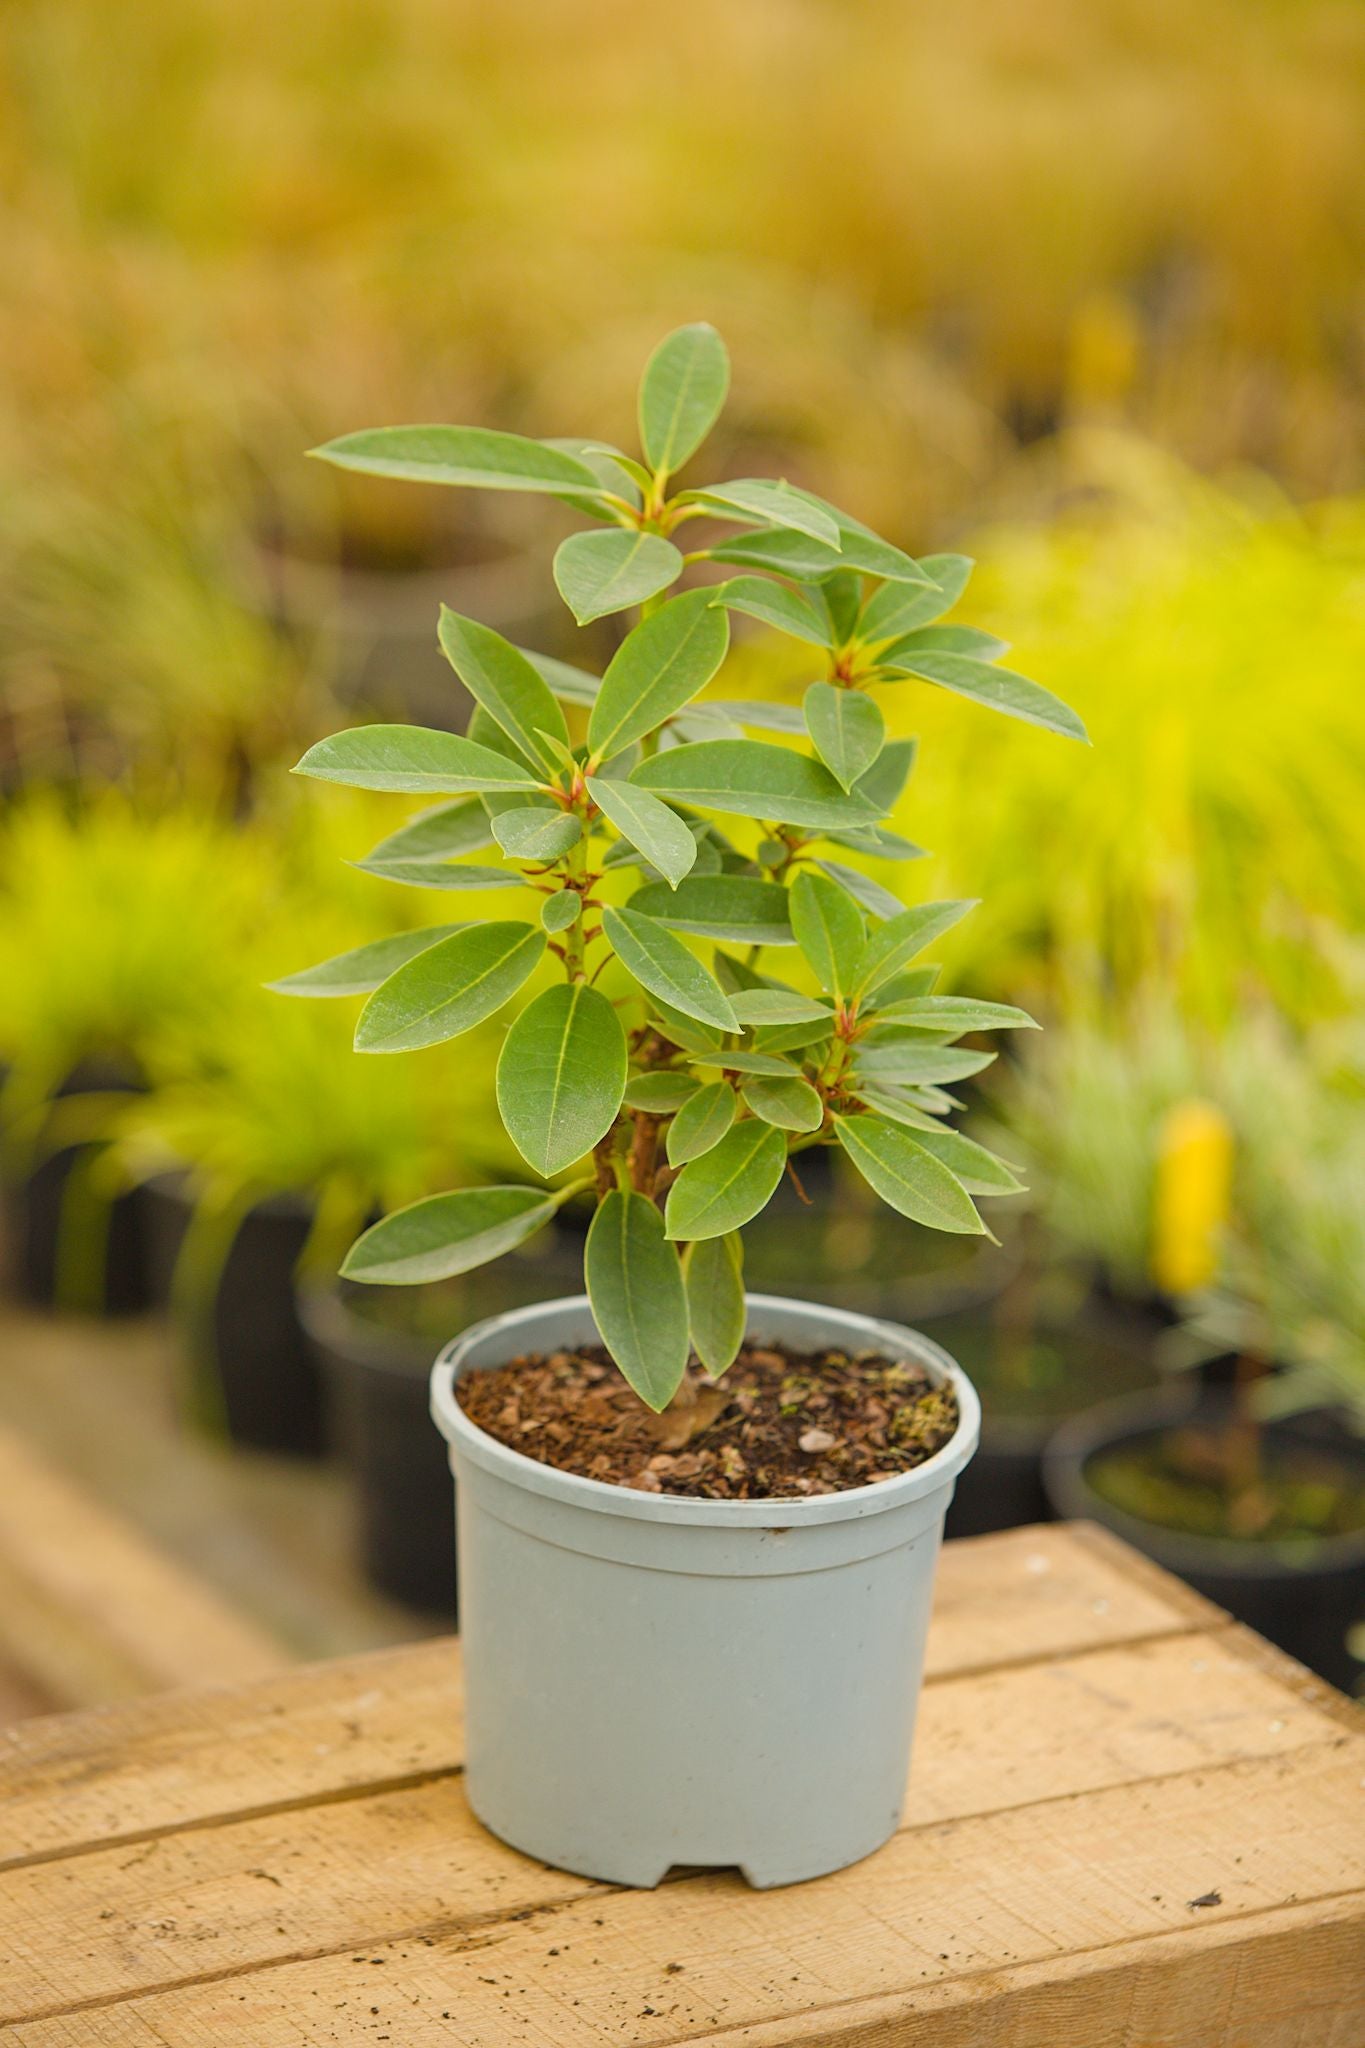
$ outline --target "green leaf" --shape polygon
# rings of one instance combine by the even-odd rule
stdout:
[[[917,742],[913,739],[893,739],[885,743],[874,763],[866,770],[856,785],[855,793],[871,806],[878,820],[886,816],[894,807],[904,790],[916,758]]]
[[[752,576],[732,579],[714,591],[713,603],[758,619],[808,643],[828,648],[834,644],[827,623],[805,596],[765,577]]]
[[[622,1103],[627,1076],[627,1049],[622,1025],[610,1001],[584,982],[558,985],[541,993],[518,1016],[504,1040],[496,1075],[497,1101],[505,1128],[524,1159],[544,1177],[551,1177],[589,1151],[612,1125]]]
[[[303,997],[340,997],[369,993],[380,986],[397,968],[445,938],[466,927],[450,923],[401,933],[373,941],[265,985],[270,991]]]
[[[781,1132],[756,1118],[737,1123],[710,1151],[686,1164],[668,1192],[665,1213],[667,1236],[674,1240],[694,1241],[724,1235],[741,1228],[766,1205],[781,1178],[786,1163],[786,1142]]]
[[[378,863],[441,861],[486,848],[493,842],[488,814],[478,798],[470,797],[432,807],[416,816],[372,848],[366,859]]]
[[[841,552],[840,567],[932,589],[930,573],[925,566],[885,540],[864,524],[822,498],[806,493],[812,502],[820,506],[834,521],[838,532]]]
[[[734,1122],[738,1106],[735,1091],[728,1082],[718,1081],[701,1086],[674,1118],[667,1133],[666,1148],[670,1165],[679,1167],[711,1150],[724,1136]]]
[[[656,995],[651,995],[649,1006],[652,1024],[658,1035],[673,1045],[686,1051],[707,1058],[714,1065],[714,1055],[723,1042],[725,1034],[722,1030],[682,1014]]]
[[[694,1075],[678,1071],[653,1071],[635,1075],[627,1084],[624,1100],[627,1107],[655,1115],[670,1115],[679,1110],[697,1093],[701,1085]]]
[[[796,1072],[790,1062],[766,1050],[745,1050],[725,1048],[691,1056],[691,1063],[711,1067],[718,1066],[730,1071],[788,1078]]]
[[[695,697],[719,670],[729,644],[726,614],[711,605],[711,591],[700,588],[669,600],[628,634],[610,663],[595,699],[586,736],[594,764],[615,754],[646,735]]]
[[[845,793],[823,764],[789,749],[749,740],[712,740],[688,744],[643,761],[632,773],[632,782],[673,800],[745,816],[815,828],[876,821],[876,811],[859,792]]]
[[[860,1102],[876,1113],[890,1120],[922,1132],[938,1132],[943,1128],[936,1117],[898,1093],[891,1086],[877,1087],[860,1081],[852,1084],[852,1091]]]
[[[1088,743],[1088,735],[1082,721],[1061,700],[1041,686],[1015,673],[965,655],[929,652],[906,655],[900,663],[907,673],[1049,731]]]
[[[905,665],[903,655],[921,651],[940,651],[966,654],[990,662],[996,661],[1009,651],[1009,644],[990,633],[964,625],[940,625],[921,628],[898,638],[879,651],[877,662],[879,668],[890,669]]]
[[[704,441],[722,410],[729,386],[730,367],[726,347],[716,329],[703,321],[678,328],[664,338],[650,356],[641,379],[638,408],[641,445],[651,468],[661,477],[677,472]]]
[[[327,782],[379,791],[458,794],[492,790],[537,790],[542,780],[488,747],[445,731],[405,725],[379,724],[349,729],[318,742],[307,751],[291,772]]]
[[[495,922],[467,926],[422,952],[394,972],[369,998],[356,1025],[355,1043],[357,1051],[390,1053],[431,1046],[461,1034],[498,1010],[533,972],[545,948],[545,935],[542,929],[518,922]]]
[[[801,951],[821,985],[829,993],[842,997],[851,991],[865,940],[865,924],[861,910],[845,889],[826,876],[802,870],[789,890],[793,926]]]
[[[382,861],[368,859],[353,864],[358,871],[405,886],[446,891],[462,891],[524,887],[523,878],[502,868],[476,863],[444,863],[432,861]]]
[[[553,576],[559,591],[580,625],[641,603],[674,583],[684,570],[682,553],[663,536],[614,527],[606,530],[572,535],[561,544],[554,557]]]
[[[958,555],[944,554],[923,557],[921,566],[933,579],[935,588],[915,589],[891,582],[876,592],[867,604],[860,626],[860,638],[864,643],[875,644],[937,620],[957,603],[970,577],[974,565],[970,558]]]
[[[743,1342],[747,1318],[743,1284],[743,1241],[736,1232],[692,1244],[685,1255],[683,1265],[692,1345],[711,1378],[718,1380],[736,1359]]]
[[[789,946],[795,943],[793,931],[787,920],[788,899],[782,886],[755,878],[724,874],[687,878],[672,891],[661,884],[648,884],[632,897],[629,907],[677,931],[757,945]]]
[[[865,910],[878,919],[885,919],[898,915],[903,906],[902,901],[871,878],[844,864],[829,860],[818,860],[815,865],[829,879],[846,890]]]
[[[550,1221],[571,1189],[552,1192],[515,1186],[477,1187],[429,1197],[387,1216],[364,1233],[351,1248],[340,1270],[343,1277],[353,1281],[387,1285],[423,1284],[453,1277],[489,1262],[524,1242]]]
[[[1025,1192],[1024,1187],[1007,1164],[985,1148],[955,1131],[938,1127],[922,1134],[917,1141],[943,1163],[970,1193],[980,1196],[1008,1195]]]
[[[758,988],[741,990],[731,995],[732,1008],[745,1026],[816,1022],[832,1028],[833,1019],[828,1008],[803,995],[781,989]]]
[[[955,1034],[971,1031],[1018,1028],[1038,1028],[1035,1020],[1020,1008],[964,997],[931,995],[908,999],[879,1007],[877,1013],[878,1023],[895,1023],[928,1031],[948,1031]]]
[[[824,1023],[812,1021],[784,1026],[768,1026],[754,1027],[754,1044],[757,1049],[772,1055],[819,1046],[831,1039],[833,1019],[826,1013]]]
[[[964,1079],[981,1071],[997,1057],[993,1052],[974,1052],[912,1042],[897,1046],[859,1047],[855,1071],[858,1079],[873,1082],[936,1084]]]
[[[600,685],[600,678],[573,665],[532,650],[518,649],[527,659],[546,683],[554,696],[564,701],[587,706],[594,704]]]
[[[678,503],[699,503],[725,517],[731,513],[806,535],[826,544],[838,555],[840,546],[839,526],[830,513],[806,493],[784,482],[761,478],[733,480],[680,494]]]
[[[906,1130],[873,1114],[835,1118],[836,1135],[846,1154],[878,1196],[901,1214],[935,1229],[958,1234],[988,1234],[969,1196],[949,1168]]]
[[[644,989],[685,1016],[695,1018],[724,1032],[740,1028],[729,1001],[706,967],[680,941],[651,918],[634,910],[607,907],[602,915],[605,936],[625,968]]]
[[[863,1009],[881,1014],[885,1006],[932,994],[942,971],[937,964],[928,964],[898,973],[880,987],[874,997],[863,997]]]
[[[885,723],[879,707],[872,698],[860,691],[818,682],[809,685],[803,700],[805,722],[818,754],[843,788],[848,791],[873,764],[885,743]]]
[[[876,929],[868,939],[857,967],[856,993],[862,996],[872,994],[892,978],[920,952],[953,926],[975,906],[973,900],[952,900],[913,906]]]
[[[503,811],[493,822],[493,830],[499,846],[511,857],[528,862],[552,863],[573,847],[582,836],[581,820],[571,813],[531,808]]]
[[[852,641],[863,604],[863,581],[861,575],[846,568],[827,578],[820,587],[819,597],[828,618],[832,636],[831,645],[839,646]]]
[[[688,1310],[679,1255],[665,1242],[663,1221],[652,1201],[637,1192],[613,1190],[600,1203],[589,1229],[585,1251],[585,1282],[594,1318],[603,1343],[633,1390],[654,1412],[662,1412],[681,1383],[689,1354]]]
[[[901,835],[882,826],[872,826],[842,831],[833,831],[823,834],[831,843],[875,857],[898,862],[926,857],[926,850]]]
[[[781,732],[793,735],[803,735],[805,731],[804,716],[798,707],[765,700],[711,700],[699,709],[718,713],[740,725]]]
[[[754,1076],[743,1084],[742,1094],[749,1108],[757,1117],[778,1128],[803,1133],[818,1131],[823,1121],[824,1106],[818,1091],[803,1077]]]
[[[824,542],[778,527],[766,527],[726,538],[708,548],[709,557],[718,562],[779,574],[804,582],[817,582],[848,566],[840,551]]]
[[[544,437],[541,446],[562,452],[585,464],[592,472],[603,492],[622,500],[638,509],[641,503],[641,494],[630,474],[629,459],[606,444],[577,437]],[[614,511],[603,497],[596,498],[572,491],[556,493],[561,502],[596,520],[605,522],[613,519]]]
[[[562,710],[547,683],[531,661],[497,632],[442,605],[438,625],[438,641],[449,663],[477,701],[527,760],[541,764],[553,775],[561,764],[555,749],[546,745],[546,736],[567,747],[568,731]]]
[[[547,897],[541,906],[541,923],[547,933],[555,934],[566,930],[576,923],[581,913],[581,897],[576,890],[565,888]]]
[[[345,469],[376,476],[457,486],[555,494],[573,492],[599,499],[605,491],[594,471],[585,462],[541,442],[497,430],[443,425],[417,425],[365,430],[349,434],[310,451],[313,456]]]
[[[697,840],[688,825],[667,805],[629,783],[591,775],[587,779],[588,794],[619,832],[665,876],[674,889],[693,868],[698,850]]]

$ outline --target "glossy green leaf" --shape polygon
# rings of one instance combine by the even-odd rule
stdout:
[[[803,702],[805,722],[818,754],[843,788],[848,791],[873,764],[885,743],[885,723],[879,706],[866,693],[817,681],[808,687]]]
[[[679,503],[699,503],[723,517],[733,514],[807,535],[826,544],[838,555],[840,545],[838,524],[831,514],[807,494],[782,481],[761,478],[732,480],[680,494]]]
[[[929,652],[904,655],[900,664],[907,673],[1049,731],[1088,743],[1088,736],[1082,721],[1060,699],[1030,679],[965,655]]]
[[[466,926],[401,966],[371,995],[358,1020],[354,1043],[358,1051],[391,1053],[438,1044],[459,1035],[498,1010],[533,972],[546,946],[544,930],[519,922],[495,922]]]
[[[464,927],[453,923],[394,934],[347,951],[310,968],[286,976],[265,985],[270,991],[302,997],[333,998],[373,992],[407,961]]]
[[[930,1031],[947,1031],[957,1035],[969,1031],[1037,1027],[1035,1020],[1023,1010],[1013,1006],[982,1001],[967,997],[927,995],[879,1006],[876,1013],[879,1023],[894,1023]]]
[[[523,887],[523,878],[513,872],[486,864],[461,862],[447,863],[432,861],[382,861],[371,858],[354,864],[358,871],[405,886],[444,891],[462,891]]]
[[[976,1052],[948,1047],[912,1043],[915,1034],[910,1034],[907,1042],[900,1045],[859,1046],[855,1072],[860,1079],[874,1082],[936,1084],[961,1080],[985,1069],[997,1056],[992,1052]]]
[[[867,941],[857,967],[856,991],[860,996],[874,993],[928,946],[953,926],[975,906],[973,900],[950,900],[914,906],[875,929]]]
[[[743,1083],[742,1092],[745,1102],[755,1115],[775,1127],[804,1134],[818,1130],[823,1122],[824,1106],[819,1093],[807,1080],[798,1076],[776,1077],[759,1075],[752,1077]]]
[[[581,912],[581,895],[575,890],[566,888],[546,897],[541,906],[541,920],[543,928],[550,934],[562,933],[577,922]]]
[[[586,779],[589,795],[620,833],[647,858],[675,889],[694,867],[698,850],[697,840],[689,826],[666,804],[630,783],[592,775]]]
[[[912,1220],[942,1231],[960,1234],[988,1234],[969,1196],[949,1168],[905,1129],[873,1114],[835,1118],[835,1130],[842,1148],[877,1195],[890,1206]]]
[[[722,714],[737,724],[799,736],[805,733],[804,717],[799,707],[768,700],[712,700],[699,709]]]
[[[852,570],[844,569],[824,580],[816,594],[829,622],[833,646],[841,646],[853,640],[863,603],[863,577]]]
[[[743,1282],[743,1246],[737,1232],[691,1244],[683,1263],[692,1345],[711,1378],[719,1379],[738,1356],[745,1334],[747,1316]]]
[[[787,893],[777,884],[750,877],[722,874],[687,878],[672,890],[659,883],[645,886],[631,899],[630,907],[677,931],[757,945],[790,946],[796,941],[787,917]]]
[[[572,535],[561,544],[554,557],[553,573],[557,588],[580,625],[644,602],[676,581],[684,569],[682,553],[663,536],[621,528]]]
[[[947,1166],[968,1192],[978,1196],[1010,1195],[1024,1192],[1024,1186],[1005,1162],[985,1148],[955,1131],[940,1127],[932,1131],[922,1133],[917,1142]]]
[[[375,476],[466,487],[555,494],[573,492],[597,499],[604,489],[594,471],[580,459],[535,440],[496,430],[443,425],[417,425],[364,430],[338,438],[310,451],[312,455],[341,468]]]
[[[372,848],[366,860],[373,863],[442,861],[489,847],[493,838],[488,814],[478,797],[469,797],[433,807],[417,815]]]
[[[687,1072],[656,1070],[635,1075],[628,1081],[624,1099],[626,1107],[659,1116],[670,1115],[679,1110],[697,1093],[701,1085],[697,1077]]]
[[[623,965],[642,987],[680,1013],[723,1031],[740,1028],[729,1001],[707,968],[670,932],[648,916],[631,909],[607,908],[603,915],[604,934]]]
[[[815,828],[876,821],[876,810],[858,792],[846,793],[824,765],[790,749],[747,740],[715,740],[687,744],[646,760],[632,773],[631,781],[676,801],[750,817]]]
[[[711,592],[700,588],[669,600],[628,634],[609,665],[594,701],[586,739],[594,762],[605,761],[647,734],[699,694],[720,667],[728,646],[728,624],[724,611],[711,606]]]
[[[731,995],[732,1008],[745,1026],[815,1022],[831,1027],[833,1022],[830,1010],[807,996],[780,989],[759,988],[741,990]]]
[[[866,926],[861,910],[846,890],[826,876],[804,870],[798,873],[789,891],[793,926],[802,954],[826,992],[842,997],[851,991],[864,946]]]
[[[707,1057],[714,1065],[714,1054],[724,1041],[725,1033],[722,1029],[685,1015],[655,994],[651,994],[649,1002],[650,1021],[658,1035],[672,1045],[694,1054]]]
[[[921,565],[937,587],[916,589],[889,582],[869,600],[860,625],[860,638],[869,645],[888,640],[939,619],[958,602],[975,566],[969,557],[945,554],[922,557]]]
[[[426,1198],[382,1219],[355,1241],[341,1268],[343,1278],[368,1284],[395,1285],[422,1284],[454,1277],[491,1261],[526,1241],[551,1220],[570,1190],[552,1192],[515,1186],[476,1187]]]
[[[563,701],[589,706],[594,703],[600,687],[600,678],[573,665],[532,650],[519,649],[546,683],[554,696]]]
[[[496,752],[469,739],[440,730],[406,725],[379,724],[349,729],[318,742],[307,751],[291,772],[327,782],[379,791],[458,794],[492,790],[536,790],[541,779]]]
[[[580,461],[591,471],[603,492],[638,509],[641,503],[641,493],[626,466],[630,460],[606,444],[578,437],[546,437],[540,444],[547,448],[560,451]],[[555,494],[561,502],[600,522],[613,521],[614,510],[603,497],[596,498],[579,492],[566,490]]]
[[[827,621],[804,595],[766,577],[751,576],[732,579],[714,591],[713,603],[752,617],[813,645],[830,648],[833,642]]]
[[[726,1048],[693,1057],[693,1063],[713,1067],[718,1066],[733,1072],[789,1077],[796,1071],[790,1062],[767,1050]]]
[[[581,820],[571,813],[530,808],[504,811],[493,822],[493,830],[499,846],[511,857],[527,862],[552,863],[573,847],[582,836]]]
[[[921,997],[932,993],[940,977],[941,969],[937,964],[926,964],[899,972],[880,986],[873,996],[863,996],[862,1003],[863,1011],[874,1011],[880,1014],[885,1006]]]
[[[823,1023],[810,1020],[789,1025],[765,1026],[754,1026],[753,1046],[764,1053],[773,1055],[819,1047],[832,1037],[832,1019],[827,1014]]]
[[[931,589],[933,584],[926,566],[886,541],[863,523],[822,498],[808,493],[808,497],[834,520],[840,544],[840,567]]]
[[[897,638],[880,650],[877,658],[878,668],[890,669],[905,665],[904,656],[918,652],[948,652],[964,654],[989,662],[997,661],[1009,651],[1009,644],[990,633],[964,625],[949,624],[924,627]]]
[[[902,901],[871,878],[844,864],[830,860],[818,860],[815,865],[822,874],[849,893],[863,909],[879,920],[897,916],[903,907]]]
[[[725,345],[715,328],[701,321],[678,328],[664,338],[650,356],[641,379],[638,409],[641,445],[650,467],[662,477],[678,472],[706,438],[723,408],[729,385],[730,366]]]
[[[943,1128],[938,1118],[909,1098],[908,1094],[897,1090],[889,1084],[879,1087],[860,1080],[850,1082],[851,1091],[867,1108],[889,1120],[921,1132],[937,1132]]]
[[[663,1220],[653,1202],[638,1192],[613,1189],[600,1203],[589,1229],[585,1250],[585,1283],[601,1340],[633,1390],[653,1411],[661,1413],[676,1392],[685,1372],[690,1346],[687,1302],[679,1256],[665,1240]]]
[[[599,992],[582,982],[556,986],[538,995],[515,1020],[504,1041],[496,1072],[497,1099],[504,1126],[523,1158],[544,1177],[553,1176],[589,1151],[611,1126],[621,1106],[627,1077],[627,1050],[624,1032],[613,1005]]]
[[[554,775],[561,764],[556,749],[546,745],[546,736],[566,747],[569,733],[560,704],[533,663],[507,640],[493,630],[442,605],[439,616],[438,639],[443,653],[470,693],[527,760],[541,765]]]
[[[903,836],[882,826],[871,826],[826,832],[824,836],[830,843],[882,859],[899,862],[927,857],[926,850]],[[875,777],[876,768],[869,772]]]
[[[727,1081],[718,1081],[702,1085],[676,1114],[667,1132],[666,1149],[670,1165],[679,1167],[711,1150],[723,1138],[734,1122],[738,1107],[735,1091]]]
[[[903,792],[913,768],[917,752],[917,742],[913,739],[893,739],[885,743],[876,759],[857,782],[855,793],[872,807],[878,822],[892,810]]]
[[[781,1178],[786,1163],[786,1142],[781,1132],[753,1117],[735,1125],[712,1149],[685,1165],[666,1197],[665,1220],[668,1238],[678,1241],[694,1241],[724,1235],[739,1229],[765,1207]]]

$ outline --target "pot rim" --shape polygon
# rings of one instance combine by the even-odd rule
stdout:
[[[1261,1578],[1298,1576],[1313,1570],[1332,1572],[1365,1566],[1365,1529],[1331,1536],[1257,1540],[1202,1535],[1147,1520],[1103,1500],[1085,1476],[1085,1465],[1098,1451],[1190,1422],[1199,1411],[1219,1404],[1198,1388],[1163,1388],[1115,1397],[1071,1416],[1052,1434],[1043,1454],[1043,1485],[1056,1512],[1064,1519],[1098,1520],[1131,1543],[1180,1571],[1211,1570],[1229,1577]]]
[[[454,1382],[468,1366],[473,1348],[504,1331],[512,1344],[530,1348],[527,1327],[564,1312],[592,1313],[587,1294],[553,1300],[484,1319],[442,1349],[431,1371],[431,1415],[446,1441],[471,1461],[509,1484],[583,1509],[645,1521],[750,1529],[817,1525],[877,1514],[901,1507],[952,1482],[975,1451],[980,1431],[980,1407],[973,1385],[955,1361],[933,1341],[901,1325],[781,1296],[745,1294],[750,1314],[771,1311],[838,1324],[868,1345],[915,1357],[938,1381],[951,1383],[959,1404],[959,1424],[950,1441],[923,1463],[891,1479],[830,1494],[778,1499],[720,1501],[685,1495],[652,1494],[559,1470],[503,1445],[471,1421],[454,1397]]]

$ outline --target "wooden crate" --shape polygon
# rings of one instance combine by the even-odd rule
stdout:
[[[0,1731],[0,2031],[8,2048],[513,2048],[684,2048],[1361,2048],[1365,2035],[1365,1735],[1352,1706],[1107,1537],[1083,1528],[1042,1528],[953,1544],[945,1550],[907,1818],[895,1840],[857,1868],[789,1890],[754,1894],[731,1872],[680,1875],[653,1893],[622,1892],[543,1867],[499,1845],[475,1824],[462,1797],[459,1651],[447,1640],[306,1668],[244,1686],[181,1694]]]

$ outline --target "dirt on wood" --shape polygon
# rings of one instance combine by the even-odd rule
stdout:
[[[469,1419],[506,1446],[563,1471],[638,1490],[715,1499],[794,1498],[836,1492],[889,1479],[924,1462],[950,1440],[959,1421],[952,1388],[936,1386],[922,1366],[874,1352],[855,1356],[833,1348],[806,1353],[759,1347],[744,1350],[718,1384],[693,1366],[670,1408],[657,1417],[639,1401],[601,1348],[530,1355],[464,1376],[456,1394]]]

